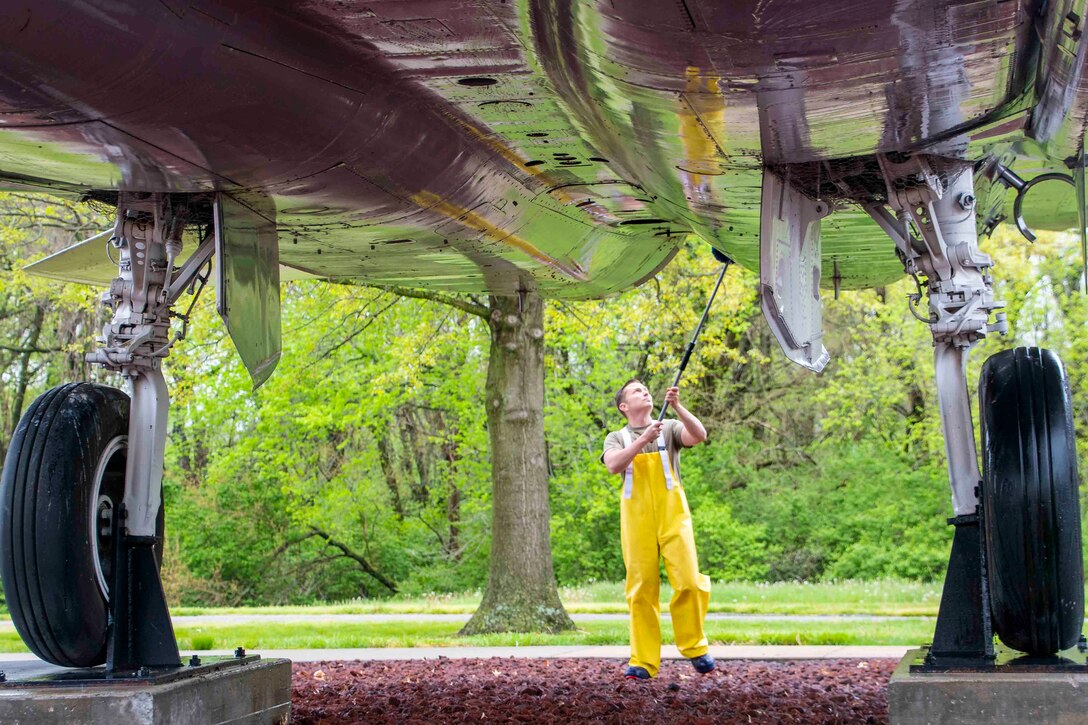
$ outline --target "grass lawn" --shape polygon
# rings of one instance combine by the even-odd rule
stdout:
[[[868,614],[894,616],[936,616],[942,583],[921,583],[890,580],[868,582],[856,581],[818,583],[780,583],[714,582],[709,608],[710,612],[772,614]],[[174,607],[170,610],[176,615],[220,614],[270,614],[463,613],[473,613],[480,602],[480,591],[382,599],[359,600],[329,605],[225,608],[193,607]],[[612,583],[601,582],[574,587],[560,587],[560,596],[569,613],[623,613],[627,612],[622,582]],[[663,583],[661,602],[666,603],[671,595],[671,589]]]
[[[459,623],[406,621],[371,623],[258,623],[239,625],[177,627],[175,632],[182,650],[215,650],[232,649],[240,645],[252,649],[454,646],[601,645],[624,645],[628,643],[627,623],[622,621],[602,621],[582,622],[577,632],[558,634],[504,634],[458,637]],[[712,644],[890,645],[915,645],[932,640],[934,620],[927,618],[905,618],[901,620],[816,622],[776,621],[743,622],[710,620],[706,623],[707,635]],[[0,652],[27,652],[16,632],[10,630],[0,633]],[[666,619],[661,625],[665,643],[672,643],[671,623]]]
[[[455,622],[418,622],[406,621],[358,624],[257,624],[214,627],[179,627],[176,632],[181,649],[231,649],[240,645],[249,649],[456,646],[603,645],[625,645],[629,642],[627,622],[597,621],[580,623],[578,631],[564,634],[504,634],[458,637],[457,632],[461,625]],[[872,622],[736,622],[708,621],[706,629],[712,644],[896,645],[914,645],[932,640],[934,621],[928,618]],[[662,626],[664,641],[672,643],[672,624],[666,620]]]

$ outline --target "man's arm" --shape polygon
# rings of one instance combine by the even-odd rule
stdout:
[[[681,441],[685,447],[691,447],[703,442],[707,439],[707,432],[700,420],[679,403],[678,387],[673,387],[666,390],[665,401],[672,407],[683,426],[681,433]]]
[[[602,457],[603,462],[610,473],[617,474],[624,472],[633,460],[651,440],[656,440],[662,428],[662,423],[655,421],[635,440],[629,446],[622,448],[615,448],[605,451]]]

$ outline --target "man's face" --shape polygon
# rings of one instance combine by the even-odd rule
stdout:
[[[619,406],[621,411],[628,415],[638,414],[653,408],[653,399],[648,389],[643,384],[635,382],[628,385],[624,390],[624,401]]]

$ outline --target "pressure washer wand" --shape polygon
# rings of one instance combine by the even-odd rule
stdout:
[[[671,387],[677,387],[681,377],[690,359],[699,336],[707,319],[710,308],[719,289],[722,284],[725,274],[733,260],[715,251],[714,256],[724,263],[714,288],[705,308],[694,334],[685,351],[675,378]],[[668,401],[663,404],[657,422],[663,421],[668,407]]]

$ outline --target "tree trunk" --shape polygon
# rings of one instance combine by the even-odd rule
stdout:
[[[460,506],[461,500],[461,492],[454,483],[458,457],[457,445],[455,441],[455,431],[448,430],[442,413],[436,413],[437,425],[432,428],[446,431],[446,436],[441,445],[442,455],[450,467],[447,473],[448,488],[447,503],[447,518],[449,529],[447,552],[456,562],[461,560],[460,524],[461,520]]]
[[[37,347],[42,330],[45,315],[43,307],[39,305],[35,309],[25,336],[21,341],[24,349],[19,358],[18,369],[14,382],[14,390],[10,411],[10,420],[3,422],[7,429],[2,432],[4,442],[0,447],[0,454],[6,456],[7,446],[22,416],[26,395],[32,375],[31,368],[32,354],[31,350]]]
[[[424,504],[428,502],[430,483],[430,467],[428,459],[428,443],[421,431],[418,411],[405,406],[401,411],[401,426],[402,440],[405,451],[405,469],[409,474],[408,479],[413,498],[417,503]],[[415,475],[411,476],[413,467]]]
[[[447,506],[448,538],[446,548],[449,555],[456,561],[460,561],[461,557],[460,542],[460,490],[455,486],[451,484],[448,488]]]
[[[575,628],[558,597],[551,556],[548,482],[543,421],[544,378],[543,373],[543,301],[535,291],[522,291],[517,297],[489,297],[491,342],[486,388],[486,406],[492,468],[492,536],[487,587],[481,604],[461,633],[470,634],[505,631],[531,631],[556,632]]]
[[[379,456],[379,461],[390,492],[392,505],[397,518],[402,521],[405,517],[405,513],[400,494],[399,478],[394,459],[394,455],[387,430],[383,431],[376,439]]]

